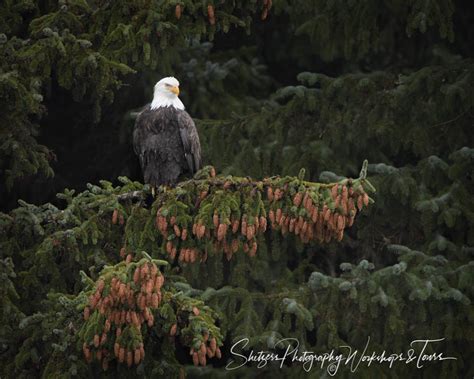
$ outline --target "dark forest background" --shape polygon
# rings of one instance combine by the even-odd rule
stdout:
[[[79,351],[82,340],[68,332],[68,325],[83,329],[89,327],[80,314],[108,265],[122,273],[120,249],[146,250],[153,259],[168,259],[165,242],[153,227],[157,207],[122,205],[116,197],[123,192],[143,189],[140,169],[131,145],[135,114],[152,99],[153,85],[164,76],[175,76],[180,81],[181,99],[196,122],[200,135],[205,165],[213,165],[221,177],[297,177],[303,167],[305,181],[334,184],[348,177],[357,178],[363,161],[368,159],[367,177],[377,190],[369,207],[363,210],[340,242],[302,244],[298,239],[269,233],[259,239],[258,255],[252,259],[243,253],[229,262],[216,253],[206,264],[192,265],[171,260],[169,292],[178,289],[187,296],[183,305],[199,300],[215,310],[224,360],[196,369],[180,344],[176,351],[160,333],[168,321],[143,334],[147,359],[138,368],[112,363],[108,376],[184,375],[209,377],[222,375],[232,342],[242,336],[253,336],[249,348],[266,348],[279,337],[295,336],[309,349],[321,352],[343,344],[363,348],[370,333],[374,350],[405,351],[414,338],[446,338],[432,349],[459,359],[432,364],[421,370],[403,364],[391,370],[381,366],[360,369],[360,377],[472,377],[474,373],[474,258],[474,7],[469,0],[273,0],[235,1],[153,0],[18,0],[3,0],[0,4],[0,270],[2,275],[0,317],[0,377],[106,376],[98,366],[87,366]],[[271,367],[262,372],[272,377],[294,377],[308,374],[299,367]],[[233,375],[255,377],[255,368],[249,365]],[[117,209],[124,218],[122,227],[109,222]],[[280,206],[289,214],[297,212],[290,201]]]
[[[55,194],[65,188],[84,189],[87,182],[94,183],[101,179],[114,181],[120,174],[139,180],[141,175],[131,142],[134,121],[133,113],[151,101],[153,86],[161,77],[175,75],[181,82],[181,97],[192,116],[198,120],[227,120],[232,113],[242,116],[250,114],[269,101],[277,89],[300,84],[297,77],[300,72],[313,72],[333,77],[340,77],[347,74],[379,72],[394,77],[419,70],[428,65],[447,64],[472,57],[473,11],[469,1],[418,2],[410,6],[400,1],[388,1],[378,5],[374,2],[329,4],[323,1],[298,1],[293,4],[278,0],[268,18],[262,21],[259,12],[251,16],[248,28],[232,26],[227,33],[217,32],[210,41],[201,41],[180,31],[179,37],[157,53],[155,61],[146,63],[141,57],[130,66],[135,72],[122,75],[113,95],[113,101],[100,104],[100,117],[95,109],[94,91],[86,92],[79,101],[74,99],[73,89],[60,84],[58,68],[53,61],[38,90],[43,97],[41,104],[44,108],[32,136],[48,150],[47,158],[54,175],[47,177],[42,173],[32,176],[30,170],[15,172],[7,186],[1,185],[1,207],[6,210],[16,207],[18,198],[38,204],[55,200]],[[1,32],[27,38],[29,23],[41,12],[54,11],[56,2],[18,2],[5,1],[3,7],[4,18]],[[471,112],[456,104],[453,115],[472,124]],[[2,150],[2,170],[8,170],[14,155],[4,146]],[[77,81],[86,80],[94,86],[94,72],[83,80],[76,67],[71,66],[71,74]],[[205,163],[223,166],[212,160],[212,153],[204,151]],[[440,114],[432,123],[450,123],[451,118],[443,119]],[[4,124],[2,128],[5,139],[10,125]],[[128,62],[131,57],[123,56],[117,60]],[[150,43],[160,43],[158,38]],[[20,148],[29,149],[26,144]],[[320,170],[317,165],[311,169]]]

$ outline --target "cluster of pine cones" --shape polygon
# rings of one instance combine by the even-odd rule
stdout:
[[[120,277],[112,274],[103,276],[97,281],[94,293],[90,295],[88,304],[84,309],[84,320],[90,322],[91,327],[86,332],[85,341],[83,345],[83,353],[88,362],[95,358],[102,363],[104,370],[108,368],[108,362],[111,358],[110,345],[107,341],[114,338],[113,353],[120,363],[126,362],[129,367],[133,364],[138,365],[144,358],[145,353],[142,340],[141,330],[142,324],[146,323],[151,328],[155,322],[152,310],[158,308],[162,300],[161,288],[164,282],[164,277],[155,264],[143,260],[134,264],[133,281],[127,282]]]
[[[229,261],[240,250],[252,257],[257,253],[259,240],[269,226],[273,233],[294,234],[305,244],[315,241],[319,243],[327,243],[334,239],[340,241],[343,237],[345,228],[352,226],[357,213],[369,204],[369,197],[360,181],[348,179],[336,184],[322,184],[303,182],[295,183],[266,179],[260,182],[233,183],[229,180],[217,181],[205,191],[198,191],[198,195],[187,205],[196,215],[180,214],[177,210],[175,199],[159,208],[156,215],[156,227],[164,240],[164,249],[172,261],[177,257],[180,262],[190,263],[207,260],[210,242],[214,253],[223,252]],[[214,207],[210,211],[202,212],[200,207],[209,207],[209,203]],[[232,195],[241,196],[241,200],[232,204]],[[242,191],[243,186],[253,185],[252,191]]]

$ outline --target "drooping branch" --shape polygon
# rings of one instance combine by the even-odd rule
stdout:
[[[156,226],[163,238],[163,247],[173,261],[177,255],[180,261],[188,262],[205,261],[209,252],[224,252],[229,260],[240,250],[253,257],[257,253],[259,237],[267,230],[267,224],[273,231],[284,235],[293,234],[299,237],[304,244],[314,241],[327,243],[333,239],[341,240],[345,228],[352,226],[357,213],[367,206],[371,200],[367,192],[375,192],[374,188],[366,178],[368,161],[364,161],[359,179],[346,178],[336,183],[325,184],[303,181],[304,172],[298,177],[270,177],[257,182],[249,178],[231,177],[216,177],[213,167],[207,167],[194,178],[181,183],[173,189],[161,188],[153,205],[153,211],[156,211]]]

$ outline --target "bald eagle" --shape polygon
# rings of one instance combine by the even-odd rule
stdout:
[[[166,77],[157,82],[154,88],[154,94],[152,102],[141,111],[136,119],[133,140],[134,151],[138,156],[145,182],[152,186],[152,190],[161,185],[172,186],[176,185],[177,181],[184,176],[194,175],[201,167],[201,149],[199,137],[195,124],[190,116],[184,109],[184,105],[178,97],[179,93],[179,81],[173,77]]]

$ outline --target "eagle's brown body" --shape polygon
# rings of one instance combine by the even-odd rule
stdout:
[[[174,186],[182,176],[191,176],[201,168],[201,150],[199,138],[194,122],[186,111],[170,106],[151,109],[149,104],[137,117],[133,137],[134,152],[138,155],[145,182],[155,187],[162,185]]]

